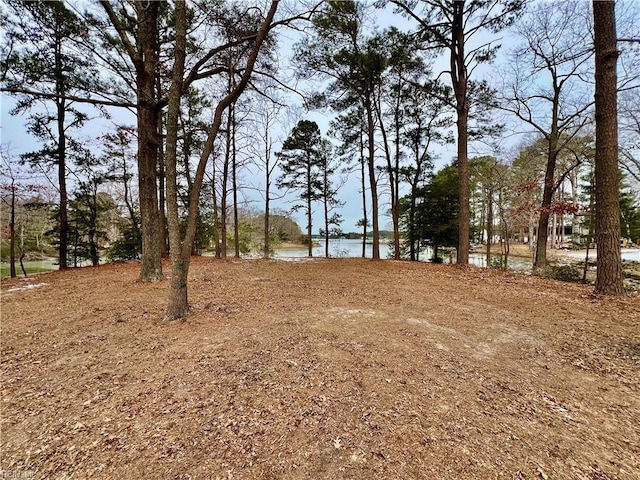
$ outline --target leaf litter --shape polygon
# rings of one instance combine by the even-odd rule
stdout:
[[[4,472],[31,472],[35,478],[218,478],[223,479],[412,478],[565,478],[640,479],[640,378],[638,366],[640,300],[637,296],[618,299],[594,297],[587,286],[474,268],[351,259],[292,262],[256,260],[232,261],[198,258],[192,262],[190,286],[192,314],[185,322],[163,323],[167,281],[150,284],[137,282],[137,264],[110,265],[46,274],[47,287],[8,292],[22,283],[12,280],[2,282],[2,428],[0,469]]]

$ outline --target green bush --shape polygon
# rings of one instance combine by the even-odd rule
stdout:
[[[577,266],[573,265],[550,265],[548,269],[548,277],[558,280],[568,282],[582,282],[583,273]]]
[[[8,262],[10,259],[10,245],[8,244],[1,244],[0,247],[0,260],[4,262]]]
[[[139,229],[131,226],[130,226],[122,231],[122,237],[117,240],[111,245],[106,254],[108,261],[114,262],[138,259],[141,251],[141,234]]]

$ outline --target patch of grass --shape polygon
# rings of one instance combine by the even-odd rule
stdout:
[[[57,269],[57,265],[50,260],[40,260],[38,261],[28,261],[24,262],[25,268],[28,275],[48,272]],[[9,263],[3,263],[0,266],[0,277],[7,278],[10,276],[10,267]],[[19,277],[23,276],[22,270],[19,263],[16,263],[16,272]]]

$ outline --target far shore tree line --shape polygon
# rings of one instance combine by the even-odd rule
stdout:
[[[8,145],[3,146],[2,226],[12,261],[32,250],[55,248],[61,270],[87,261],[96,265],[105,252],[110,259],[141,258],[140,280],[153,282],[163,278],[162,256],[172,259],[167,320],[188,315],[188,275],[191,256],[209,248],[217,257],[239,256],[253,249],[270,256],[276,242],[302,236],[312,248],[313,209],[320,209],[328,257],[329,239],[341,233],[340,190],[348,177],[357,177],[361,194],[363,257],[366,238],[371,237],[374,259],[380,258],[380,211],[387,206],[392,225],[392,257],[418,260],[422,248],[455,247],[459,264],[467,264],[472,243],[486,243],[489,261],[492,243],[499,243],[502,262],[508,258],[510,241],[528,242],[534,249],[534,273],[546,273],[548,246],[596,243],[598,250],[597,293],[623,294],[620,240],[640,238],[638,199],[631,194],[634,182],[640,181],[638,31],[617,33],[638,10],[632,3],[622,2],[563,0],[551,9],[540,3],[521,0],[387,0],[371,4],[349,1],[285,2],[211,2],[103,0],[80,9],[63,1],[3,0],[0,88],[17,99],[11,114],[24,117],[26,131],[39,141],[39,149],[13,157]],[[377,7],[404,16],[416,25],[410,32],[371,24]],[[135,125],[117,125],[96,137],[86,134],[97,117],[115,120],[120,109],[135,114]],[[296,197],[294,208],[305,213],[304,236],[293,227],[285,212],[273,212],[273,200]],[[325,133],[293,104],[297,97],[307,109],[330,112],[334,119]],[[290,66],[283,64],[279,41],[289,34],[296,38]],[[452,163],[434,172],[438,150],[455,143]],[[503,139],[523,129],[532,133],[519,146],[505,150]],[[490,81],[482,79],[481,71],[503,54]],[[263,204],[248,206],[249,191],[258,192]],[[509,49],[499,49],[506,35],[514,39]]]

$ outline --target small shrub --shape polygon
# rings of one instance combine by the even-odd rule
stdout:
[[[582,278],[583,274],[581,270],[575,265],[550,265],[548,269],[548,277],[558,280],[568,282],[582,282]]]
[[[307,235],[301,234],[303,235],[299,235],[296,241],[298,243],[304,245],[308,245],[309,243],[309,236]]]
[[[141,237],[140,231],[136,228],[128,227],[122,233],[122,237],[113,242],[107,253],[107,259],[111,262],[115,262],[138,259],[141,251]]]

